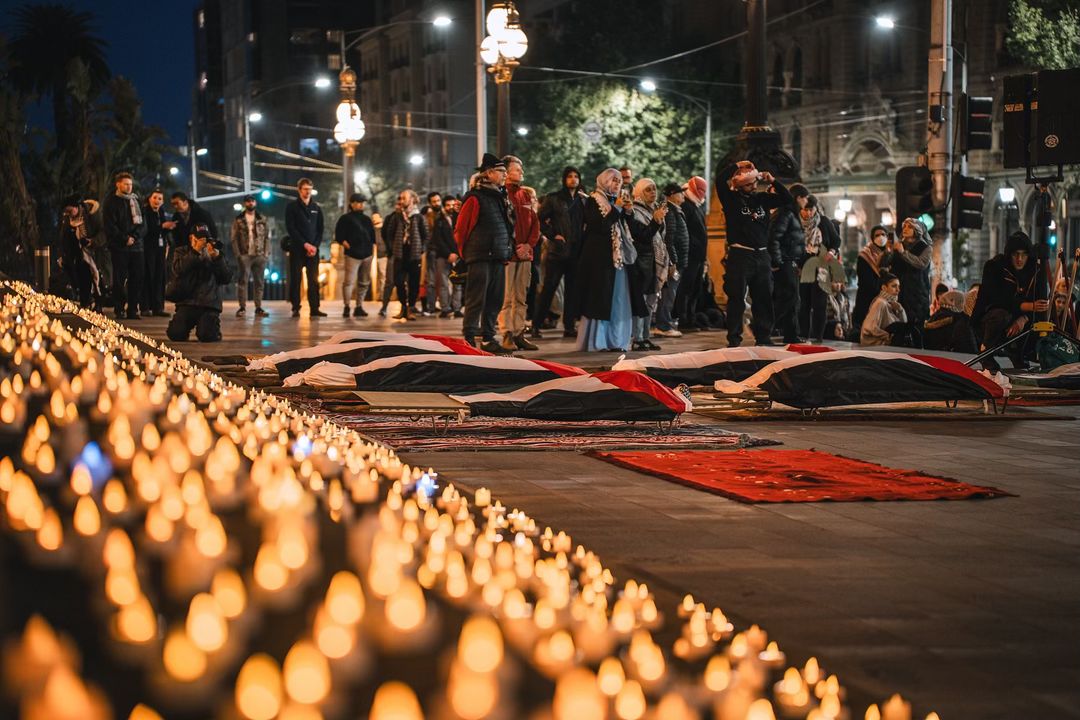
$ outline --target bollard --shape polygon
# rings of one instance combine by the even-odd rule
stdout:
[[[34,254],[34,262],[35,282],[39,290],[43,292],[48,292],[50,283],[51,265],[51,247],[47,247],[35,249]]]

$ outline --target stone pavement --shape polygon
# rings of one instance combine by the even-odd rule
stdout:
[[[968,718],[1080,718],[1080,424],[1069,420],[1080,408],[1038,409],[1063,420],[967,422],[963,420],[842,422],[823,420],[724,422],[726,428],[782,441],[788,448],[811,448],[1001,488],[1019,497],[977,501],[746,505],[607,464],[572,452],[404,453],[410,463],[433,466],[447,479],[472,490],[484,484],[506,503],[571,534],[599,554],[614,571],[648,581],[672,603],[687,591],[708,605],[718,605],[739,624],[758,622],[776,638],[791,660],[800,663],[813,654],[848,687],[857,712],[897,690],[913,701],[916,719],[935,709],[944,720]],[[226,340],[219,344],[175,343],[190,356],[266,353],[306,346],[345,328],[460,334],[460,321],[428,319],[412,322],[340,318],[340,303],[325,303],[329,318],[292,320],[285,303],[268,303],[271,319],[233,318],[234,305],[227,306],[222,325]],[[575,353],[570,342],[554,332],[535,355],[594,368],[614,363],[616,355]],[[723,346],[723,333],[707,332],[661,342],[666,353]],[[131,325],[164,340],[164,319],[132,321]]]

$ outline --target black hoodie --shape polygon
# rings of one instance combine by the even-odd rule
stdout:
[[[576,173],[580,180],[580,172],[572,166],[567,166],[562,173],[562,189],[544,196],[538,215],[540,222],[541,234],[549,240],[549,252],[558,258],[576,257],[580,250],[580,241],[584,226],[584,208],[587,195],[579,188],[572,192],[566,186],[566,180],[570,173]],[[556,240],[557,235],[561,235],[565,241]]]
[[[1021,303],[1034,301],[1039,280],[1031,242],[1025,233],[1017,232],[1009,237],[1002,253],[988,260],[984,266],[981,284],[972,314],[972,322],[979,327],[986,313],[994,309],[1002,309],[1008,311],[1014,320],[1025,313],[1021,309]],[[1023,269],[1017,270],[1012,266],[1011,255],[1018,250],[1027,250],[1028,260]]]

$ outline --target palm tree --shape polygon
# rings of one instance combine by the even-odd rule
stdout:
[[[12,83],[12,75],[8,61],[8,49],[0,37],[0,177],[5,178],[5,192],[0,193],[0,271],[22,279],[29,279],[33,250],[39,246],[40,236],[34,199],[26,184],[22,163],[21,150],[27,130],[22,111],[22,102]]]
[[[67,138],[71,127],[71,115],[79,110],[72,107],[69,83],[73,72],[83,74],[86,95],[92,99],[106,86],[111,74],[105,58],[105,42],[92,29],[93,15],[58,4],[32,4],[22,6],[15,11],[15,32],[10,44],[10,54],[14,81],[18,90],[28,97],[50,97],[53,105],[54,128],[57,138]]]

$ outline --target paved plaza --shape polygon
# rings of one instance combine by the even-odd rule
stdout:
[[[943,720],[967,718],[1080,718],[1080,424],[1071,420],[1080,407],[1030,409],[998,420],[796,420],[724,422],[725,428],[783,442],[785,448],[818,450],[1000,488],[1017,497],[974,501],[744,504],[607,464],[575,452],[472,452],[402,453],[408,463],[435,467],[445,479],[470,489],[486,485],[507,505],[516,506],[594,549],[613,570],[650,582],[670,607],[686,592],[710,606],[718,605],[740,625],[757,622],[779,642],[793,664],[814,655],[847,686],[854,709],[899,692],[913,701],[918,719],[935,709]],[[285,303],[269,303],[270,319],[234,318],[235,304],[227,303],[222,320],[224,343],[171,343],[194,360],[208,355],[261,354],[309,346],[344,328],[460,335],[460,320],[423,319],[408,323],[374,317],[341,319],[339,303],[324,303],[329,318],[293,320]],[[596,369],[614,362],[617,355],[575,353],[571,342],[552,330],[538,353],[523,354]],[[724,334],[710,331],[661,342],[665,353],[723,346]],[[131,321],[132,326],[164,341],[165,318]]]

